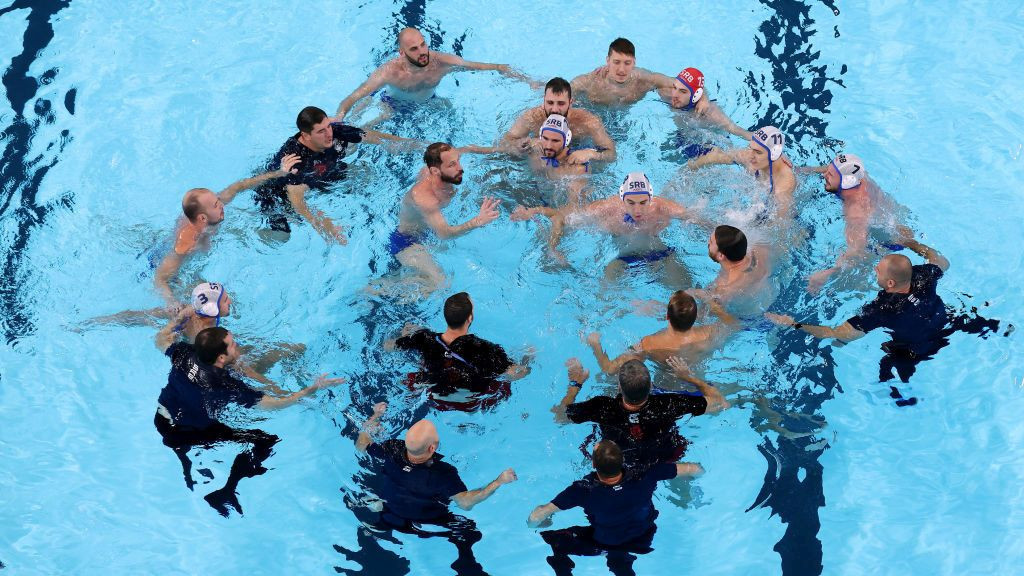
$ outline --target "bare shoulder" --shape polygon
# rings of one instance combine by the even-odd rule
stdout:
[[[571,108],[569,111],[569,117],[570,127],[573,125],[592,125],[596,122],[599,126],[602,124],[599,118],[591,112],[580,108]]]

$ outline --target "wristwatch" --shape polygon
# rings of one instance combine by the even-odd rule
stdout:
[[[574,379],[573,381],[570,377],[570,382],[569,386],[580,388],[582,388],[583,384],[582,382],[576,382]]]

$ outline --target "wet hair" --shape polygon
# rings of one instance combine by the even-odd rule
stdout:
[[[307,106],[297,115],[296,123],[298,130],[302,133],[310,134],[315,126],[324,120],[327,116],[326,112],[319,108],[314,106]]]
[[[445,301],[444,308],[444,317],[449,328],[460,328],[466,323],[473,311],[472,305],[468,292],[460,292],[450,297]]]
[[[554,94],[558,94],[567,93],[570,99],[572,98],[572,91],[571,84],[563,78],[559,77],[555,77],[548,81],[545,87],[545,92],[550,91]]]
[[[187,191],[182,204],[183,213],[190,222],[195,223],[195,221],[202,212],[202,207],[199,201],[199,194],[205,189],[199,188],[195,188]]]
[[[747,248],[747,239],[745,235],[742,231],[735,227],[727,225],[721,225],[715,228],[714,233],[715,240],[718,246],[718,250],[730,261],[735,262],[739,262],[746,256]]]
[[[623,398],[630,404],[638,404],[644,402],[649,396],[651,389],[651,379],[649,371],[642,361],[638,360],[630,360],[621,367],[618,374],[619,378],[619,384]]]
[[[695,299],[690,295],[681,290],[675,292],[670,299],[667,308],[667,315],[669,323],[673,329],[680,331],[687,331],[694,325],[697,313],[697,307]]]
[[[622,451],[616,443],[610,440],[602,440],[595,445],[593,456],[593,461],[594,467],[600,477],[605,478],[612,478],[619,475],[622,471],[623,463],[623,458]]]
[[[436,142],[429,145],[424,153],[423,159],[427,167],[440,167],[442,162],[441,157],[442,153],[453,150],[453,145],[443,142]]]
[[[196,336],[193,346],[200,361],[206,364],[213,364],[221,354],[227,354],[227,346],[226,339],[230,332],[223,327],[210,327],[199,332]]]
[[[610,56],[613,51],[621,54],[635,58],[635,45],[630,41],[621,37],[616,39],[609,45],[608,56]]]

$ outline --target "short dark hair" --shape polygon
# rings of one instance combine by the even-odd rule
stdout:
[[[230,332],[222,327],[210,327],[201,331],[196,335],[193,347],[199,360],[206,364],[213,364],[221,354],[227,354],[227,346],[226,339]]]
[[[302,133],[310,134],[315,126],[324,120],[327,116],[326,112],[319,108],[314,106],[307,106],[297,115],[296,123],[298,130]]]
[[[690,329],[694,325],[697,314],[697,307],[695,299],[690,295],[681,290],[675,292],[670,299],[667,308],[667,315],[669,323],[673,329],[680,331],[685,331]]]
[[[608,55],[610,56],[613,51],[625,55],[635,58],[635,45],[630,41],[621,37],[615,39],[609,46]]]
[[[429,145],[424,153],[423,159],[427,167],[440,167],[442,162],[441,157],[442,154],[453,149],[453,145],[443,142],[436,142]]]
[[[545,92],[550,91],[555,94],[567,93],[570,99],[572,98],[572,88],[570,83],[562,77],[555,77],[548,81],[545,87]]]
[[[450,297],[445,301],[444,308],[444,317],[449,328],[459,328],[463,326],[473,312],[473,308],[468,292],[460,292]]]
[[[594,467],[600,477],[605,478],[613,478],[622,472],[623,462],[622,450],[614,441],[608,440],[602,440],[595,445],[593,456],[593,461]]]
[[[651,389],[651,379],[649,371],[642,361],[633,359],[626,362],[619,370],[619,384],[623,398],[631,404],[636,404],[644,402],[649,396]]]
[[[747,248],[747,239],[745,235],[742,231],[735,227],[727,225],[721,225],[715,228],[714,233],[715,240],[718,246],[718,250],[730,261],[735,262],[741,261],[746,256]]]
[[[186,192],[182,205],[183,213],[190,222],[194,223],[196,219],[201,213],[202,207],[198,199],[199,193],[205,189],[199,188],[195,188]]]

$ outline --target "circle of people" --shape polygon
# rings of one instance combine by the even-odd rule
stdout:
[[[505,155],[525,161],[537,177],[563,183],[564,197],[535,206],[516,206],[512,221],[551,221],[545,255],[555,263],[567,262],[559,243],[567,230],[586,226],[613,239],[621,252],[603,271],[611,280],[638,266],[662,272],[670,289],[687,285],[686,269],[659,236],[676,220],[708,230],[708,256],[721,268],[715,281],[701,290],[678,290],[656,308],[667,325],[615,359],[607,355],[596,332],[586,338],[603,372],[618,377],[618,394],[576,401],[590,374],[577,359],[569,359],[567,393],[553,410],[558,423],[597,423],[601,437],[591,452],[594,471],[528,514],[530,527],[547,526],[555,512],[581,506],[591,525],[541,532],[553,553],[547,560],[559,575],[573,569],[572,555],[605,555],[612,572],[631,575],[634,555],[650,551],[657,514],[652,499],[658,481],[702,474],[700,463],[680,462],[688,444],[676,428],[681,417],[717,412],[730,406],[718,388],[693,374],[686,359],[708,354],[745,323],[729,305],[763,291],[778,257],[766,244],[749,244],[743,231],[731,225],[714,226],[692,210],[659,195],[643,171],[628,172],[615,195],[591,200],[587,175],[616,158],[616,145],[597,115],[574,105],[581,95],[594,107],[628,106],[654,92],[669,105],[679,125],[718,129],[748,142],[734,149],[680,142],[688,170],[719,164],[736,164],[768,192],[776,208],[766,218],[791,225],[797,172],[822,174],[825,189],[841,202],[847,248],[831,266],[809,276],[808,289],[814,292],[839,274],[861,274],[876,255],[884,253],[874,268],[880,293],[855,316],[835,327],[802,323],[787,315],[763,313],[770,322],[824,339],[854,340],[879,327],[891,332],[880,367],[880,380],[908,380],[918,362],[932,357],[945,316],[935,285],[950,263],[902,225],[874,233],[887,199],[857,155],[840,152],[827,166],[795,168],[784,152],[785,136],[773,125],[747,132],[734,122],[711,100],[702,71],[689,66],[673,77],[637,68],[634,44],[620,37],[611,43],[604,66],[570,81],[556,77],[545,83],[541,104],[524,111],[495,146],[456,146],[440,141],[425,146],[423,170],[401,201],[397,227],[388,240],[389,251],[400,266],[389,285],[428,294],[446,286],[445,274],[431,254],[430,238],[451,239],[488,225],[500,216],[498,198],[485,197],[476,216],[454,225],[443,215],[463,178],[462,153]],[[169,318],[156,340],[173,364],[167,383],[159,395],[155,424],[165,443],[180,457],[187,487],[194,488],[189,450],[224,441],[249,446],[235,458],[226,484],[205,497],[223,515],[243,512],[235,490],[240,479],[259,475],[278,438],[262,431],[237,429],[220,421],[223,412],[233,406],[277,410],[346,380],[322,375],[303,389],[289,393],[264,375],[276,361],[303,354],[303,345],[278,343],[262,354],[249,353],[219,321],[230,313],[232,301],[223,284],[204,281],[193,289],[190,305],[179,304],[172,287],[184,260],[210,249],[210,240],[225,218],[225,206],[250,188],[273,233],[288,234],[292,225],[306,222],[327,241],[346,244],[346,236],[327,214],[307,204],[306,192],[326,187],[346,176],[345,153],[356,144],[378,144],[398,153],[419,150],[427,143],[377,131],[371,127],[430,98],[444,76],[457,70],[491,70],[539,89],[540,84],[506,65],[475,62],[429,49],[421,32],[407,27],[398,34],[398,56],[377,68],[338,108],[334,117],[311,105],[297,114],[297,129],[271,161],[267,172],[232,184],[218,194],[204,187],[186,191],[172,248],[155,271],[155,285],[167,307],[109,317],[124,320],[126,315]],[[482,488],[470,490],[437,451],[440,436],[432,421],[419,420],[399,439],[375,440],[388,405],[381,401],[361,426],[355,445],[381,481],[370,523],[381,530],[447,536],[460,552],[453,566],[459,573],[481,572],[470,547],[481,538],[472,521],[450,511],[451,502],[468,511],[517,477],[510,467]],[[510,394],[510,383],[529,374],[530,355],[515,363],[502,347],[469,333],[475,312],[470,296],[463,291],[445,300],[443,332],[407,325],[390,346],[419,353],[421,369],[409,377],[408,386],[427,386],[438,408],[481,409]],[[679,391],[658,394],[644,360],[668,366],[681,383]],[[383,114],[362,128],[342,122],[355,106],[365,107],[377,97]],[[917,252],[927,263],[916,266],[898,250]],[[443,526],[444,532],[424,531],[424,526]]]

